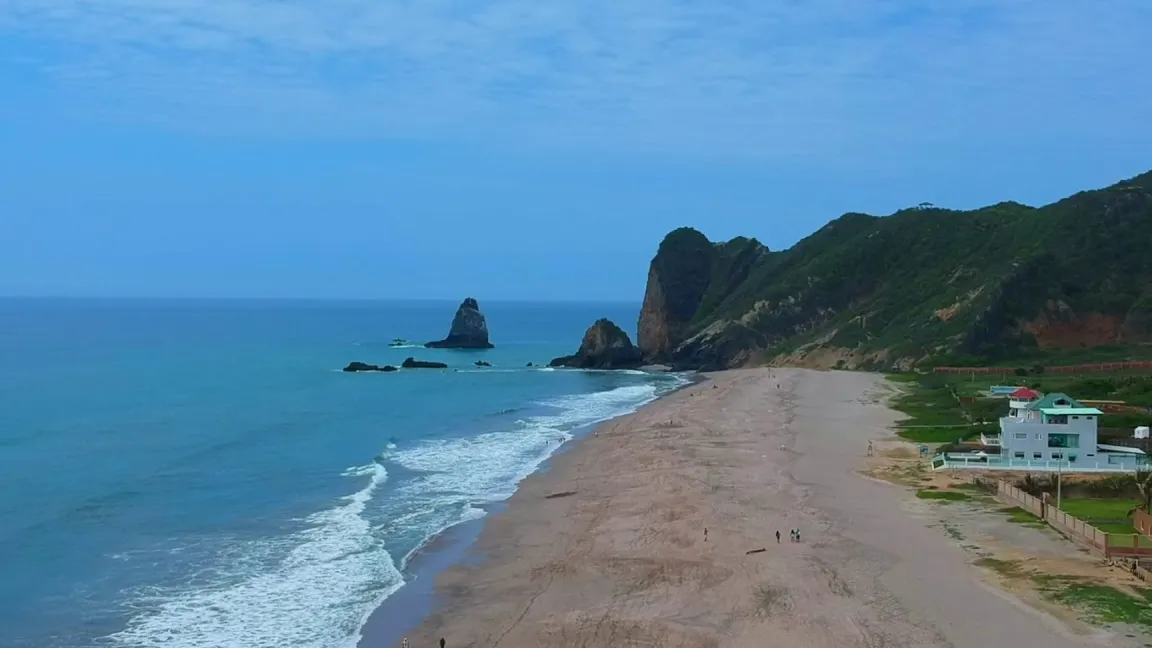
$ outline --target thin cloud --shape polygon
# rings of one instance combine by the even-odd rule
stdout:
[[[1152,110],[1152,89],[1141,83],[1152,4],[1145,1],[1016,0],[552,0],[8,0],[0,5],[0,36],[20,47],[0,64],[34,74],[52,88],[33,100],[71,106],[71,119],[149,119],[167,127],[253,135],[328,137],[437,137],[511,141],[550,148],[588,147],[784,157],[968,141],[977,136],[1027,140],[1060,132],[1073,122],[1089,136],[1142,127]]]

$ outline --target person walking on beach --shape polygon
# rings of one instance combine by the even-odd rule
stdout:
[[[407,637],[405,637],[402,642],[402,648],[409,648],[409,641]]]
[[[799,529],[797,528],[795,531],[795,541],[800,543],[801,539],[801,534]]]
[[[781,541],[781,534],[778,529],[775,533],[775,535],[778,545]]]
[[[445,648],[446,644],[445,638],[441,637],[439,641],[439,647],[441,648]]]
[[[708,540],[708,530],[705,526],[704,531],[704,542],[707,542]]]

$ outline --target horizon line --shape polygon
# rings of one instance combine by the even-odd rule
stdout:
[[[456,297],[351,297],[297,296],[176,296],[136,295],[18,295],[0,294],[0,301],[135,301],[208,302],[356,302],[383,303],[456,303],[465,299]],[[524,303],[539,304],[544,303],[567,304],[594,303],[599,304],[640,304],[643,299],[597,299],[483,298],[468,296],[480,302],[489,303]]]

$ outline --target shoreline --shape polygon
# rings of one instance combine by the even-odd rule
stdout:
[[[515,497],[515,492],[512,497],[502,501],[480,506],[487,513],[483,517],[458,523],[443,530],[414,552],[402,571],[406,579],[404,585],[386,598],[365,616],[358,633],[356,648],[379,648],[385,646],[400,645],[402,639],[428,620],[436,610],[438,598],[435,582],[439,575],[456,566],[484,560],[484,556],[476,551],[476,543],[491,520],[505,512]],[[563,444],[520,484],[538,475],[548,473],[553,463],[613,422],[634,415],[658,402],[709,380],[707,374],[693,373],[686,376],[687,382],[632,411],[575,430],[572,439]]]
[[[859,475],[868,438],[885,437],[898,415],[884,405],[889,387],[875,374],[764,368],[710,374],[710,387],[697,382],[599,426],[522,483],[501,512],[489,516],[467,555],[478,558],[447,568],[434,579],[435,609],[408,637],[413,647],[434,646],[443,635],[449,646],[496,646],[507,648],[643,645],[760,648],[767,637],[779,646],[855,646],[900,645],[981,648],[991,645],[1044,645],[1055,648],[1125,643],[1115,635],[1076,636],[1053,617],[1007,601],[987,586],[962,551],[911,511],[903,489]],[[802,528],[804,541],[775,543],[774,532]],[[366,634],[360,646],[380,648],[399,644]]]

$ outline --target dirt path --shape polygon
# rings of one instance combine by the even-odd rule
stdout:
[[[1050,648],[1096,645],[1126,646],[1124,637],[1075,634],[1054,618],[1036,611],[984,582],[968,555],[925,516],[909,515],[907,491],[857,474],[869,438],[882,438],[895,415],[880,403],[882,378],[870,374],[764,369],[722,373],[607,426],[555,461],[551,471],[527,479],[507,510],[490,521],[478,544],[483,560],[450,570],[437,582],[445,604],[410,640],[413,647],[433,646],[442,635],[450,647],[556,648],[646,646],[663,648],[764,647],[1044,646]],[[788,533],[795,526],[803,531],[803,542],[790,543]]]

